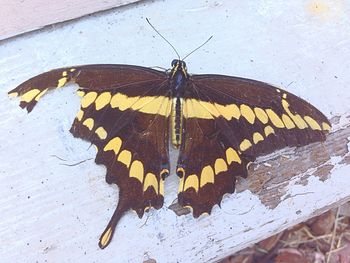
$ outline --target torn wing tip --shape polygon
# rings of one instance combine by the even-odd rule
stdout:
[[[11,91],[7,93],[9,98],[13,98],[18,97],[19,94],[17,93],[19,92]]]

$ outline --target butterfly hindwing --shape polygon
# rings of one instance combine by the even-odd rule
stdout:
[[[222,133],[218,131],[214,121],[194,118],[185,119],[184,126],[185,132],[183,136],[184,140],[181,146],[177,170],[179,176],[181,176],[179,189],[178,200],[179,204],[183,206],[188,206],[192,208],[194,217],[197,217],[204,213],[210,213],[212,208],[216,204],[220,204],[223,195],[227,193],[233,193],[235,189],[235,185],[237,176],[241,176],[246,177],[247,174],[246,167],[249,161],[246,157],[240,155],[234,148],[229,146]]]
[[[84,98],[91,95],[87,91],[82,100],[82,115],[78,115],[74,121],[71,130],[74,136],[82,138],[93,143],[97,147],[96,163],[105,165],[107,169],[106,180],[109,184],[114,183],[119,186],[119,193],[118,206],[110,222],[101,237],[99,245],[102,249],[109,244],[115,227],[123,213],[130,209],[134,209],[141,218],[146,209],[153,207],[157,209],[163,207],[164,189],[164,178],[169,172],[168,143],[168,113],[164,112],[166,116],[161,115],[163,107],[170,109],[170,100],[165,101],[163,105],[158,103],[152,106],[155,110],[154,115],[140,112],[147,104],[138,110],[124,109],[124,105],[115,105],[112,97],[118,97],[121,91],[116,92],[106,91],[111,93],[111,100],[101,109],[97,110],[99,96],[107,96],[105,91],[100,91],[93,102],[88,106],[84,105]],[[145,97],[134,99],[130,97],[118,102],[125,103],[129,100],[135,105]],[[150,99],[149,104],[155,103]]]

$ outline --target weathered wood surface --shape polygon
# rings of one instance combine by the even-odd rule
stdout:
[[[58,1],[52,0],[32,0],[28,1],[18,0],[13,0],[9,1],[5,0],[0,0],[0,40],[33,30],[41,28],[45,26],[77,18],[82,16],[116,7],[139,1],[140,0],[106,0],[102,1],[88,0],[73,0],[75,1],[65,0]]]
[[[296,0],[291,3],[281,0],[261,3],[202,1],[155,1],[126,7],[119,11],[96,15],[66,24],[56,29],[46,30],[2,41],[0,47],[0,153],[0,258],[5,262],[87,262],[139,262],[152,258],[160,262],[213,262],[264,238],[350,199],[350,164],[349,149],[350,127],[350,74],[350,34],[349,3],[342,1],[335,1],[327,7],[324,2]],[[98,248],[97,241],[115,207],[119,190],[104,183],[105,168],[93,163],[94,151],[88,143],[73,138],[68,131],[79,106],[79,100],[72,86],[47,94],[30,115],[18,107],[18,101],[7,99],[6,92],[30,77],[52,68],[70,65],[94,63],[121,63],[167,67],[174,56],[170,48],[160,40],[144,21],[145,16],[150,17],[159,30],[175,44],[181,54],[187,53],[214,33],[214,39],[187,60],[189,71],[195,73],[216,73],[249,77],[280,85],[289,91],[308,100],[331,118],[334,128],[326,142],[295,149],[286,149],[259,159],[251,168],[249,178],[240,180],[237,193],[225,197],[220,208],[215,207],[211,216],[195,219],[189,214],[178,216],[169,208],[176,198],[178,179],[173,175],[166,180],[166,193],[165,206],[159,211],[153,211],[141,220],[131,211],[122,219],[110,246],[103,251]],[[172,164],[176,163],[176,153],[172,151]],[[87,160],[76,166],[67,165]]]

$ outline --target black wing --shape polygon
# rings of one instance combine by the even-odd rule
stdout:
[[[67,82],[76,82],[80,87],[77,93],[82,97],[80,109],[70,131],[75,136],[88,141],[95,145],[97,152],[95,162],[107,166],[106,183],[116,183],[119,187],[119,198],[117,207],[109,223],[100,238],[99,246],[104,249],[111,240],[116,226],[120,218],[127,210],[132,209],[136,211],[139,217],[143,217],[144,211],[152,207],[159,209],[163,206],[164,187],[163,180],[169,172],[168,141],[168,119],[171,107],[171,100],[169,96],[169,83],[165,73],[141,67],[120,65],[89,65],[70,68],[57,69],[37,76],[23,83],[8,93],[21,97],[21,107],[31,111],[43,94],[50,89],[63,87]]]
[[[220,203],[223,194],[234,192],[237,176],[247,176],[247,164],[260,155],[266,154],[287,146],[299,146],[318,141],[325,141],[325,135],[330,129],[330,123],[322,113],[310,104],[294,95],[281,89],[259,81],[240,78],[216,75],[194,75],[188,85],[184,104],[184,142],[181,147],[178,163],[178,174],[185,174],[181,180],[178,199],[181,205],[192,207],[196,217],[203,213],[210,213],[212,206]]]

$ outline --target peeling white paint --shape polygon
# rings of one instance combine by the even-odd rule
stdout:
[[[73,94],[73,86],[52,93],[42,99],[29,116],[17,106],[18,101],[7,99],[6,92],[25,80],[44,71],[61,66],[95,63],[120,63],[169,67],[174,55],[171,50],[146,24],[144,18],[149,16],[152,22],[177,48],[180,54],[186,54],[214,33],[214,38],[202,49],[191,56],[186,63],[191,73],[218,73],[253,78],[276,84],[308,100],[330,117],[349,112],[350,93],[349,89],[350,75],[349,16],[343,13],[323,20],[309,10],[304,0],[288,2],[280,0],[259,2],[245,1],[178,1],[147,2],[101,14],[2,42],[0,46],[0,153],[0,258],[5,262],[43,262],[138,262],[150,257],[160,262],[199,262],[214,261],[283,229],[306,219],[314,211],[350,196],[349,165],[339,165],[340,157],[334,156],[330,162],[336,166],[332,171],[331,178],[323,182],[314,176],[309,177],[307,186],[296,184],[298,177],[290,181],[285,198],[275,209],[268,209],[248,190],[225,197],[220,208],[216,205],[211,216],[195,219],[190,215],[178,217],[168,207],[176,197],[178,178],[173,175],[166,180],[165,206],[159,211],[151,211],[149,218],[140,220],[132,211],[121,220],[112,243],[105,251],[98,248],[97,241],[116,205],[118,188],[107,185],[104,179],[105,169],[89,161],[73,167],[61,166],[62,161],[50,155],[56,155],[72,163],[94,157],[94,150],[85,142],[73,138],[68,131],[79,106],[79,98]],[[293,147],[259,159],[273,158],[282,153],[293,158]],[[339,127],[347,127],[350,120],[341,117]],[[171,152],[173,168],[176,161],[175,152]],[[350,4],[343,2],[348,10]]]

